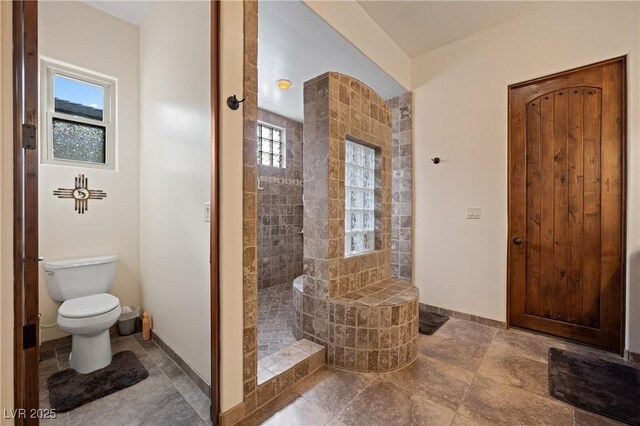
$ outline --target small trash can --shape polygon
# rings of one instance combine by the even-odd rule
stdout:
[[[139,306],[131,305],[133,306],[123,306],[122,309],[121,315],[118,321],[118,333],[124,336],[134,334],[136,331],[136,327],[140,313],[140,309]]]

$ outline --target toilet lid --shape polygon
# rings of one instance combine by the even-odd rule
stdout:
[[[119,299],[111,294],[104,293],[93,295],[66,300],[60,307],[58,311],[59,315],[68,318],[82,318],[96,316],[110,311],[116,308],[119,304]]]

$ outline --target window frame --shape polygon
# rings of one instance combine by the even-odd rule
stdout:
[[[376,183],[378,171],[378,150],[374,147],[360,141],[354,138],[348,137],[345,140],[345,157],[344,166],[345,170],[344,191],[345,195],[343,200],[344,204],[345,218],[344,236],[343,241],[344,247],[344,257],[348,258],[372,253],[378,250],[378,244],[377,239],[379,230],[377,229],[376,224],[378,217],[378,203],[380,195]],[[346,169],[352,166],[358,167],[363,170],[367,169],[372,172],[373,184],[373,188],[356,187],[351,185],[346,178]],[[372,167],[368,168],[363,165],[353,165],[347,157],[347,149],[348,145],[356,145],[362,148],[373,151],[373,162]],[[357,231],[347,231],[347,213],[353,210],[361,212],[362,216],[362,225],[364,229],[364,219],[365,212],[371,212],[373,217],[373,229],[369,230],[362,229]],[[371,192],[373,197],[371,201],[374,208],[368,209],[364,209],[364,197],[362,208],[357,209],[347,208],[346,203],[350,189]],[[349,237],[354,234],[362,234],[364,243],[364,235],[369,233],[372,235],[371,249],[359,251],[359,252],[351,252],[347,253],[346,247]]]
[[[42,126],[41,133],[41,163],[44,164],[88,168],[116,171],[116,119],[117,80],[106,75],[46,58],[41,58],[40,65],[41,84],[40,91],[40,102]],[[86,161],[55,158],[53,151],[53,123],[54,119],[101,127],[105,128],[105,163],[98,163]],[[103,115],[102,120],[98,120],[55,111],[55,88],[54,79],[56,75],[69,79],[102,87],[103,91]]]
[[[271,167],[275,169],[287,169],[287,162],[286,147],[287,141],[286,132],[286,128],[278,126],[263,121],[257,120],[256,135],[257,133],[258,126],[263,126],[280,131],[281,135],[281,140],[280,142],[282,146],[281,149],[282,154],[281,155],[282,159],[281,166],[275,166],[272,164],[265,164],[261,162],[261,158],[258,158],[258,153],[262,151],[257,147],[260,142],[261,136],[256,137],[256,160],[258,165],[262,166]],[[272,137],[271,142],[273,144],[273,138]],[[272,146],[273,151],[273,145]]]

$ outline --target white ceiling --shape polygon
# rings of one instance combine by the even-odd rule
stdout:
[[[79,0],[88,5],[94,7],[106,13],[121,19],[137,26],[141,25],[141,24],[153,5],[154,0],[138,0],[132,1],[110,0]]]
[[[258,103],[259,107],[298,121],[303,121],[303,83],[328,71],[342,72],[358,79],[368,85],[384,99],[389,99],[408,91],[388,75],[300,1],[259,1]],[[285,91],[277,88],[275,82],[279,79],[287,79],[293,81],[293,86]]]
[[[361,6],[396,43],[408,55],[413,58],[421,54],[497,24],[507,21],[531,10],[539,8],[551,2],[530,1],[381,1],[357,0]]]

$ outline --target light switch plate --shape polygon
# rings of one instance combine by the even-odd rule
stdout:
[[[209,202],[205,202],[204,207],[205,218],[205,222],[210,222],[211,220],[211,203]]]
[[[480,219],[481,217],[481,208],[477,207],[470,207],[468,208],[467,209],[467,219]]]

